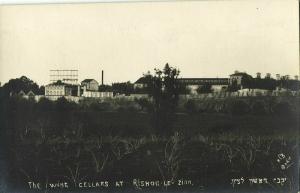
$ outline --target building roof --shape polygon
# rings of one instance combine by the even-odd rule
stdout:
[[[253,77],[245,72],[236,72],[236,73],[229,75],[232,76],[248,76]]]
[[[228,78],[178,78],[178,80],[196,80],[200,81],[207,80],[228,80]]]
[[[27,94],[27,96],[34,96],[35,95],[33,91],[30,90]]]
[[[178,78],[178,80],[180,83],[189,84],[193,84],[200,85],[210,83],[208,84],[215,85],[225,85],[229,84],[229,82],[228,78]],[[141,77],[134,83],[137,84],[146,84],[149,80],[150,77]]]
[[[26,95],[24,91],[22,90],[20,90],[18,94],[21,95]]]
[[[81,82],[84,83],[88,83],[92,81],[94,81],[98,82],[94,79],[85,79]]]
[[[148,82],[150,79],[150,77],[142,77],[138,79],[134,84],[144,84],[148,83]]]
[[[59,80],[59,81],[52,83],[51,83],[45,86],[71,86],[71,84],[68,84],[63,82]]]

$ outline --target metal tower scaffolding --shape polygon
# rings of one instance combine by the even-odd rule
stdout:
[[[50,82],[53,83],[58,81],[59,80],[65,83],[69,84],[73,84],[73,85],[78,83],[78,70],[50,70]]]

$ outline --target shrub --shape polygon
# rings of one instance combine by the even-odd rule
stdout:
[[[42,98],[38,101],[37,106],[39,111],[48,111],[52,110],[54,106],[54,102],[53,102],[46,98]]]
[[[152,106],[151,102],[146,98],[135,98],[134,100],[140,107],[141,111],[147,110],[147,111],[151,110],[151,106]]]
[[[252,106],[252,113],[260,115],[265,114],[267,113],[266,104],[262,101],[256,101]]]
[[[292,107],[289,102],[285,101],[282,101],[278,103],[273,107],[273,111],[275,114],[282,115],[290,115],[288,114],[292,113]]]
[[[111,109],[111,107],[110,103],[106,102],[102,102],[98,103],[97,102],[93,103],[90,105],[91,109],[98,111],[107,111]]]
[[[284,91],[280,93],[280,96],[288,96],[286,97],[290,96],[293,96],[292,92],[288,90],[286,91]]]
[[[63,111],[67,111],[76,109],[77,106],[76,103],[68,101],[66,98],[62,97],[60,98],[58,98],[56,102],[55,100],[56,110],[63,112]]]
[[[188,100],[185,104],[184,106],[188,113],[195,113],[197,110],[195,101],[191,100]]]
[[[229,110],[232,115],[242,115],[248,113],[250,109],[248,104],[245,101],[241,100],[233,100],[229,105]]]
[[[133,112],[137,112],[138,110],[138,108],[134,105],[129,105],[127,106],[119,106],[117,109],[118,112],[126,112],[124,113]]]

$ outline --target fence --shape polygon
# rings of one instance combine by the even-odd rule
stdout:
[[[180,95],[180,98],[186,99],[193,98],[197,99],[214,98],[222,98],[241,97],[248,97],[267,96],[300,96],[300,91],[272,91],[255,89],[249,90],[243,89],[245,90],[240,90],[236,92],[219,92],[202,94],[190,95]]]

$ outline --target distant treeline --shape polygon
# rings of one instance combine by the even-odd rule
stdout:
[[[36,83],[30,79],[25,76],[21,76],[20,78],[12,79],[11,79],[1,87],[0,88],[0,97],[7,97],[13,94],[19,93],[21,91],[27,93],[30,91],[31,91],[38,95],[43,95],[45,90],[44,86],[40,86]]]

